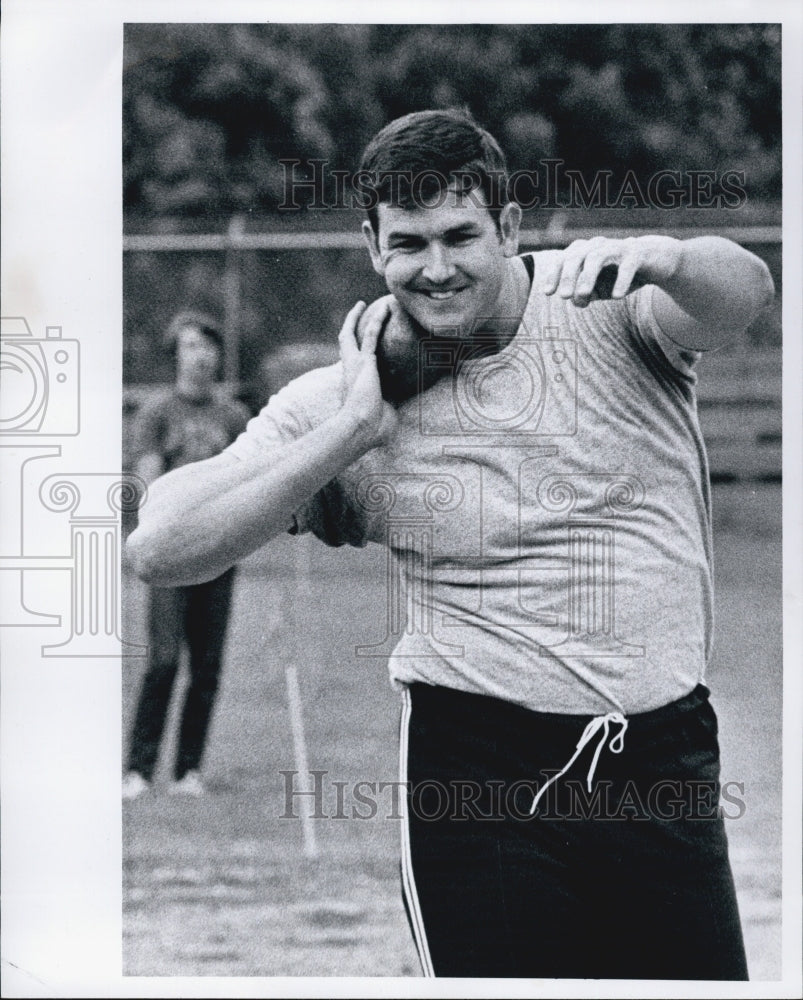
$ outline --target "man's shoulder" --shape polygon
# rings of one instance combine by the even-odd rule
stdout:
[[[550,249],[545,249],[530,251],[520,254],[522,260],[529,258],[532,262],[537,272],[539,265],[548,264],[555,260],[563,251],[559,248],[552,248]]]
[[[311,422],[317,424],[334,414],[341,406],[342,366],[339,362],[332,365],[313,369],[291,380],[272,397],[268,404],[268,408],[297,411],[307,415]]]
[[[341,404],[341,366],[337,364],[325,368],[315,369],[294,378],[272,395],[267,404],[249,421],[245,431],[229,448],[236,457],[249,459],[266,447],[272,447],[288,443],[305,435],[336,413]]]

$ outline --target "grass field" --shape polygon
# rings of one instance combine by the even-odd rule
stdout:
[[[394,781],[397,775],[398,696],[389,688],[384,661],[354,657],[354,645],[380,640],[384,613],[384,553],[379,549],[332,552],[315,541],[286,539],[247,560],[238,581],[223,680],[204,766],[211,794],[193,801],[164,794],[173,741],[166,742],[154,792],[124,807],[124,970],[127,975],[172,976],[356,975],[417,977],[419,969],[402,908],[398,883],[398,823],[385,817],[391,800],[375,819],[315,819],[318,856],[305,857],[301,820],[285,818],[285,780],[280,771],[295,769],[284,667],[297,665],[311,767],[326,771],[324,812],[337,815],[334,781]],[[717,603],[716,649],[708,680],[720,719],[724,780],[744,783],[745,814],[728,825],[752,980],[780,977],[782,648],[780,486],[721,485],[714,490]],[[126,638],[143,642],[144,588],[128,574],[124,576]],[[127,734],[144,662],[130,659],[124,670],[124,730]],[[341,812],[348,817],[353,803],[347,796]]]

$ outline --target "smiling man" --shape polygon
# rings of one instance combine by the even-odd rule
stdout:
[[[416,208],[380,204],[376,227],[367,220],[363,226],[374,268],[384,279],[389,290],[404,310],[427,330],[453,330],[458,335],[495,332],[503,321],[499,314],[501,303],[509,326],[511,308],[521,316],[529,293],[529,282],[523,261],[517,255],[521,211],[517,205],[507,204],[496,219],[492,217],[484,198],[450,185],[444,189],[443,196],[424,201]]]
[[[506,161],[491,135],[479,131],[468,141],[447,115],[426,112],[391,123],[368,146],[361,161],[361,175],[377,179],[363,228],[374,269],[382,276],[400,308],[427,331],[466,338],[479,335],[498,339],[499,348],[513,336],[529,296],[530,281],[524,261],[518,257],[518,236],[521,219],[521,207],[506,199]]]
[[[340,330],[341,364],[312,372],[282,389],[222,455],[157,479],[129,546],[141,576],[168,585],[211,579],[281,532],[312,531],[329,545],[385,543],[393,556],[387,585],[406,589],[407,627],[391,624],[390,675],[401,694],[402,866],[404,899],[426,975],[673,979],[745,979],[747,972],[719,799],[716,720],[704,682],[712,634],[710,502],[705,451],[696,417],[694,365],[698,352],[742,331],[773,294],[764,263],[729,240],[662,238],[580,240],[564,250],[518,256],[519,207],[506,199],[506,162],[495,140],[464,113],[428,110],[394,121],[372,140],[360,165],[376,193],[363,228],[373,264],[391,293],[368,308],[358,302]],[[403,392],[384,383],[407,359],[418,376]]]

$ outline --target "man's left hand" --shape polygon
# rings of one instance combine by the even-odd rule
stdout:
[[[621,298],[647,284],[661,284],[672,276],[678,265],[680,257],[680,242],[669,237],[652,235],[636,238],[614,239],[603,237],[574,241],[558,255],[548,268],[540,289],[546,295],[557,294],[581,309],[599,298]]]

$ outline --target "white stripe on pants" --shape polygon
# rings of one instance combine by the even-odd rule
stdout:
[[[410,794],[407,783],[409,723],[412,709],[410,692],[405,688],[402,693],[403,700],[400,727],[401,837],[401,859],[402,889],[407,903],[414,939],[425,977],[434,977],[434,971],[427,941],[423,918],[420,907],[414,878],[410,845],[409,812],[408,806]]]

